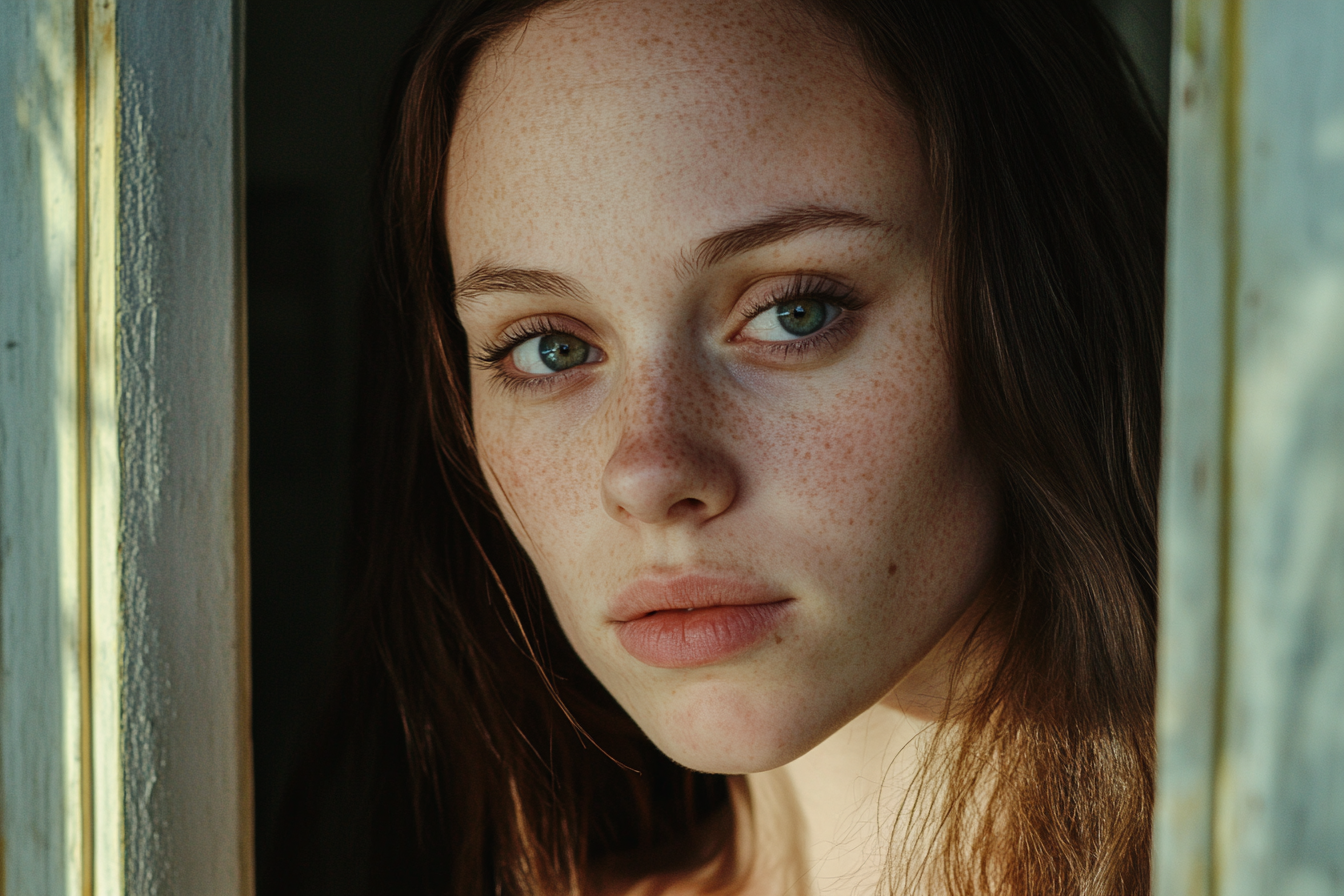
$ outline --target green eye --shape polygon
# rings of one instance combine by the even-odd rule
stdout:
[[[570,334],[562,333],[552,333],[530,339],[518,345],[512,352],[513,363],[522,372],[534,375],[544,375],[563,371],[587,363],[591,349],[588,343]]]
[[[827,306],[822,302],[812,299],[800,299],[775,306],[774,311],[782,328],[790,334],[798,337],[810,335],[820,329],[828,321]]]
[[[799,297],[766,308],[749,321],[742,332],[753,339],[766,342],[789,342],[811,335],[821,330],[840,314],[840,310],[836,305],[819,298]]]
[[[552,334],[539,339],[538,352],[544,364],[553,371],[561,371],[586,362],[589,346],[585,342],[567,334]]]

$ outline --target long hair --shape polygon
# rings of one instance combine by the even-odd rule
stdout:
[[[912,834],[890,884],[916,877],[954,894],[1147,894],[1154,755],[1155,529],[1165,185],[1164,136],[1123,49],[1098,12],[1077,0],[795,0],[798,7],[843,30],[879,86],[914,115],[940,206],[936,291],[965,427],[1000,487],[1005,519],[999,590],[981,625],[1003,644],[992,667],[958,679],[965,692],[939,726],[913,795]],[[489,496],[472,447],[465,339],[451,304],[453,277],[442,213],[448,151],[459,94],[480,50],[556,0],[449,0],[424,23],[399,63],[386,123],[378,201],[379,259],[366,318],[356,566],[338,697],[296,801],[315,803],[314,790],[336,765],[363,762],[351,792],[368,829],[361,869],[370,892],[497,894],[578,893],[602,859],[635,853],[650,871],[702,867],[729,849],[732,817],[724,778],[681,770],[659,754],[580,662],[560,632],[535,573]],[[301,848],[291,839],[283,868],[302,876]],[[277,886],[302,891],[301,879],[276,873]]]

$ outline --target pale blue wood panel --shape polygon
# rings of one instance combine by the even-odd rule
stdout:
[[[240,290],[238,88],[239,10],[233,0],[9,0],[0,6],[0,577],[0,706],[1,892],[20,894],[242,894],[252,891],[246,577],[244,328]]]
[[[81,889],[80,652],[79,396],[77,357],[77,138],[74,4],[49,0],[5,0],[0,6],[0,770],[0,798],[3,802],[3,893],[76,895]]]
[[[1155,834],[1156,896],[1344,896],[1344,5],[1332,0],[1187,0],[1177,6],[1174,52],[1172,186],[1162,543],[1158,812]]]
[[[1224,3],[1177,2],[1174,14],[1168,267],[1167,343],[1164,378],[1163,463],[1160,508],[1159,602],[1158,797],[1155,821],[1154,880],[1158,896],[1211,896],[1213,787],[1220,696],[1219,669],[1225,537],[1225,379],[1228,294],[1236,277],[1224,246],[1233,205],[1229,200],[1232,173],[1227,157],[1228,83],[1236,74],[1227,64],[1227,21]]]
[[[1336,0],[1255,1],[1245,3],[1239,126],[1240,160],[1237,306],[1231,436],[1230,554],[1224,726],[1216,795],[1219,893],[1238,895],[1344,896],[1344,5]]]

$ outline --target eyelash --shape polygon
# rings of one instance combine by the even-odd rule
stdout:
[[[777,354],[782,361],[798,354],[802,354],[836,342],[848,333],[854,322],[854,313],[861,307],[852,290],[833,281],[812,275],[802,275],[793,277],[782,289],[773,291],[746,308],[740,315],[744,323],[777,306],[802,299],[820,300],[841,309],[842,314],[815,333],[794,340],[761,343],[758,350]]]
[[[494,344],[484,347],[472,357],[473,362],[478,368],[487,369],[497,366],[501,362],[518,346],[530,339],[551,334],[562,334],[581,339],[583,338],[573,331],[574,327],[556,319],[541,317],[510,325]]]
[[[471,355],[472,363],[478,368],[491,374],[492,378],[511,389],[549,389],[560,385],[580,369],[576,368],[546,376],[527,376],[510,373],[503,364],[518,346],[533,338],[554,334],[561,334],[588,341],[577,332],[573,324],[562,319],[543,316],[512,325],[494,342]],[[820,300],[837,307],[843,312],[855,312],[860,306],[851,290],[830,280],[811,275],[800,275],[792,278],[782,287],[763,296],[740,314],[741,320],[745,323],[763,312],[782,304],[806,298]],[[774,343],[761,343],[760,350],[776,353],[783,359],[830,344],[847,333],[853,321],[853,313],[843,313],[818,332],[798,339]]]
[[[511,389],[525,390],[530,389],[551,388],[568,379],[571,373],[577,372],[579,367],[547,376],[531,376],[512,373],[505,369],[504,363],[517,347],[530,339],[553,334],[563,334],[588,342],[585,338],[575,331],[577,327],[563,319],[544,316],[516,323],[505,330],[496,341],[473,354],[471,360],[478,369],[488,372],[494,380]]]

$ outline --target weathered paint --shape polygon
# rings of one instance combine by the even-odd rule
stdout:
[[[1258,0],[1200,0],[1174,19],[1187,31],[1175,41],[1168,353],[1162,522],[1162,633],[1159,708],[1160,763],[1155,872],[1156,896],[1282,894],[1321,896],[1344,894],[1344,426],[1344,52],[1344,5],[1324,0],[1279,4]]]
[[[1184,0],[1174,11],[1171,141],[1171,190],[1169,218],[1167,350],[1165,375],[1163,468],[1161,502],[1159,690],[1158,711],[1159,762],[1154,865],[1155,892],[1164,896],[1212,896],[1213,777],[1219,726],[1219,680],[1226,539],[1226,389],[1229,271],[1224,247],[1230,219],[1226,135],[1228,69],[1224,57],[1226,4],[1207,0]]]
[[[241,893],[252,887],[245,873],[250,846],[245,699],[246,638],[239,609],[246,586],[240,578],[239,425],[240,340],[236,146],[237,17],[233,0],[118,0],[116,13],[120,103],[118,335],[122,677],[121,694],[125,887],[129,893]]]
[[[246,634],[245,447],[239,217],[238,13],[233,0],[22,0],[0,6],[0,195],[0,603],[0,764],[3,775],[3,892],[57,894],[248,893],[252,890]]]
[[[117,386],[118,163],[118,77],[116,35],[116,5],[110,0],[92,0],[88,11],[87,118],[88,321],[89,325],[87,370],[89,470],[89,680],[88,685],[91,783],[88,805],[90,883],[96,896],[119,896],[124,890],[123,855],[121,732],[120,479]]]
[[[0,785],[3,789],[4,891],[10,893],[76,894],[82,886],[81,579],[78,275],[79,271],[75,5],[57,0],[9,0],[0,7],[0,262]]]
[[[1308,896],[1344,895],[1344,5],[1334,0],[1303,0],[1290,4],[1246,0],[1237,140],[1240,150],[1237,204],[1241,209],[1236,248],[1240,275],[1235,300],[1235,383],[1231,403],[1231,505],[1224,731],[1216,782],[1215,852],[1220,895],[1241,896],[1271,892]]]

